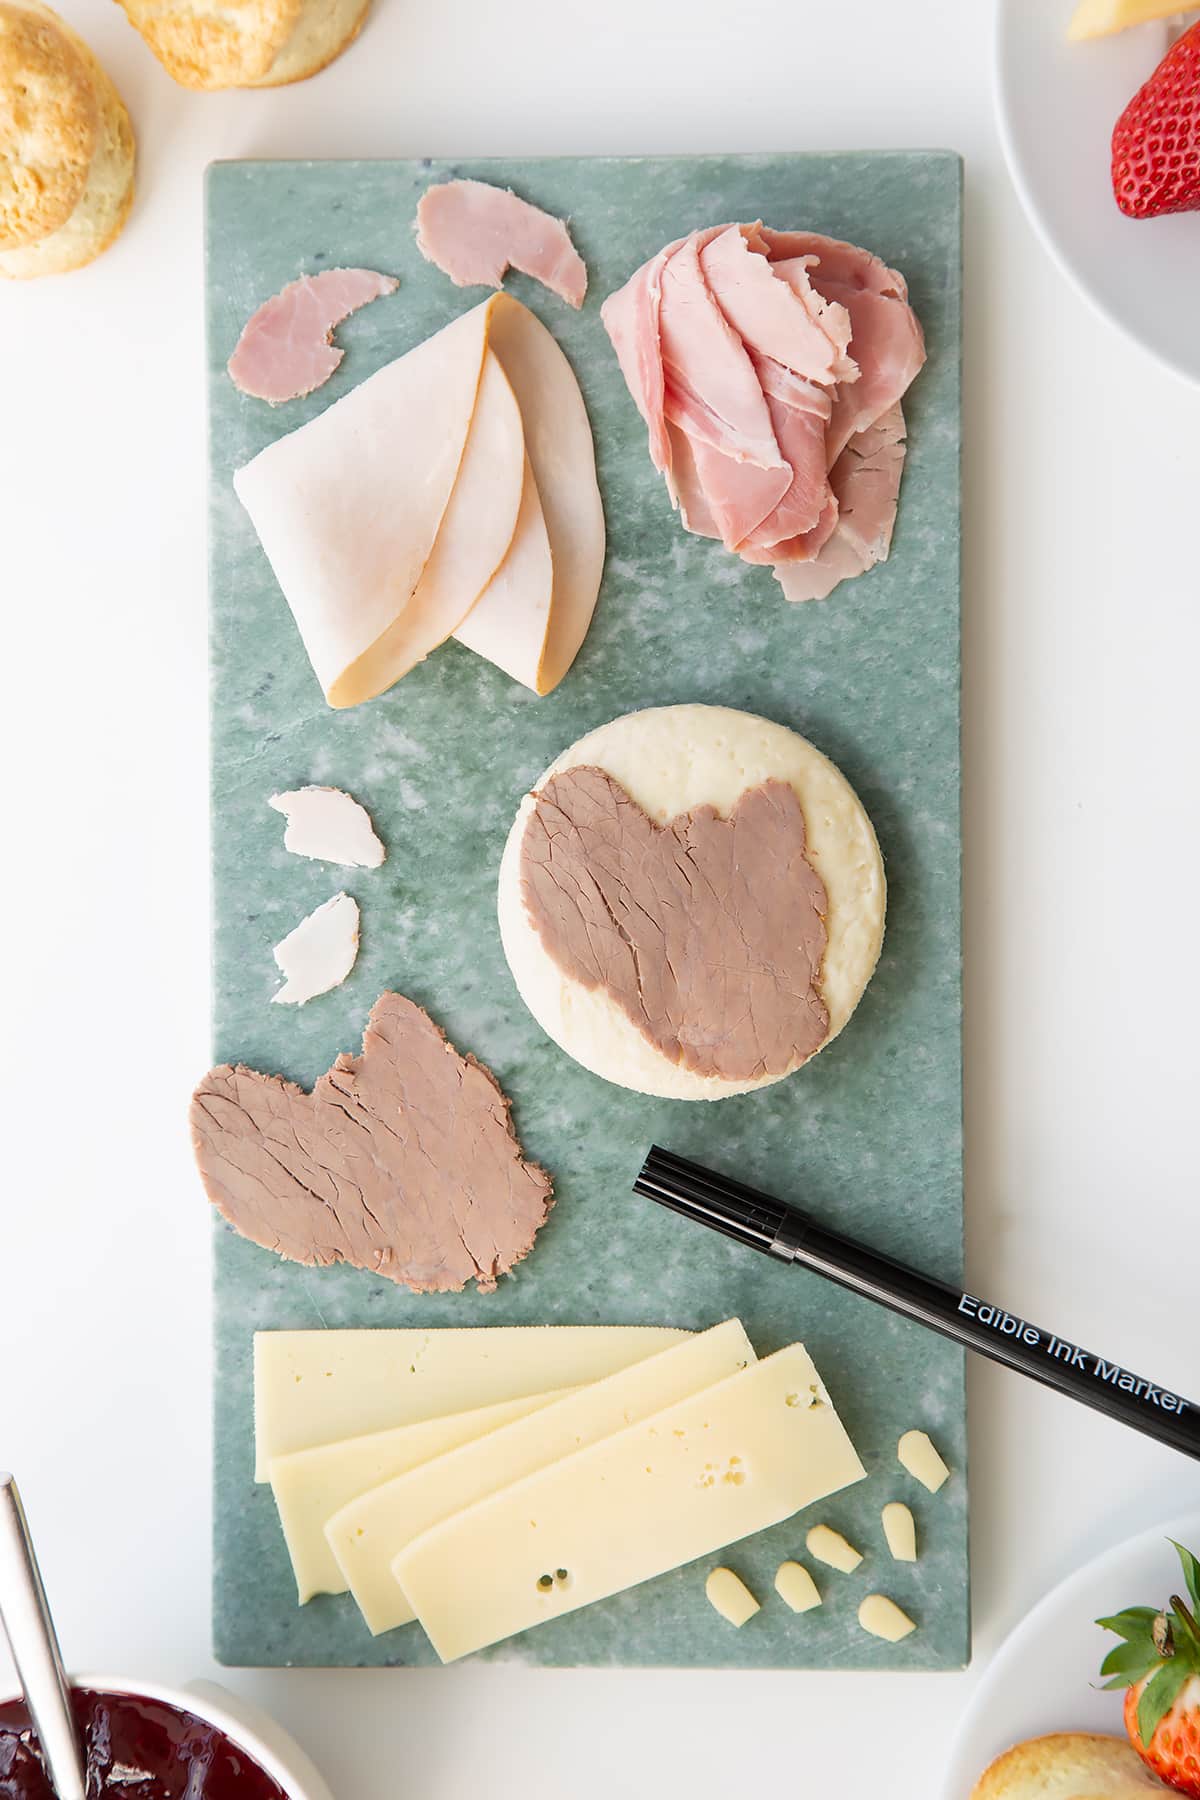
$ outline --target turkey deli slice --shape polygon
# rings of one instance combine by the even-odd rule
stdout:
[[[606,541],[590,429],[573,372],[551,334],[527,309],[503,293],[487,300],[381,370],[314,420],[268,447],[235,475],[234,485],[255,526],[330,707],[352,707],[385,691],[467,622],[478,602],[488,612],[466,642],[541,693],[565,674],[586,633],[598,591]],[[506,622],[500,653],[495,655],[497,614]]]

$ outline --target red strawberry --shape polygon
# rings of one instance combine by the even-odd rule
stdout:
[[[1132,99],[1115,126],[1112,139],[1112,184],[1118,207],[1131,218],[1143,219],[1168,213],[1200,210],[1200,26],[1197,22],[1174,45],[1149,79]]]
[[[1177,1543],[1190,1601],[1173,1595],[1169,1607],[1161,1614],[1150,1607],[1136,1607],[1096,1622],[1123,1639],[1106,1657],[1100,1673],[1109,1677],[1108,1688],[1127,1688],[1124,1711],[1126,1728],[1134,1748],[1156,1774],[1183,1793],[1200,1800],[1200,1598],[1200,1561]]]

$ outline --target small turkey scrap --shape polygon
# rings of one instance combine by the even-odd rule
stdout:
[[[776,231],[756,223],[709,227],[666,246],[603,304],[602,317],[632,395],[648,428],[651,456],[688,531],[718,540],[749,563],[770,565],[790,601],[819,598],[889,555],[905,452],[905,427],[900,402],[925,360],[923,336],[901,275],[858,246],[809,233]]]
[[[393,361],[313,420],[269,446],[233,477],[294,618],[329,705],[351,707],[382,693],[453,635],[540,695],[549,692],[566,675],[587,633],[599,590],[605,550],[605,530],[590,425],[576,378],[556,339],[534,315],[506,294],[498,294]]]

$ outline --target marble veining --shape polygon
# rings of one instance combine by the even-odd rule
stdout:
[[[474,163],[228,163],[208,172],[208,355],[211,432],[212,779],[214,883],[214,1054],[310,1083],[342,1048],[356,1049],[372,1000],[394,985],[427,1007],[457,1045],[488,1062],[512,1097],[525,1150],[555,1172],[559,1202],[532,1255],[493,1295],[420,1297],[352,1270],[303,1271],[216,1228],[216,1655],[231,1665],[391,1665],[434,1661],[417,1626],[372,1641],[347,1598],[298,1607],[269,1492],[252,1484],[250,1345],[255,1328],[617,1321],[703,1326],[738,1312],[763,1354],[801,1337],[814,1356],[872,1475],[867,1483],[724,1555],[765,1604],[741,1633],[711,1611],[698,1565],[528,1634],[490,1654],[521,1663],[936,1669],[961,1666],[968,1651],[964,1390],[961,1352],[864,1302],[677,1222],[629,1194],[643,1152],[653,1139],[809,1204],[830,1221],[951,1280],[961,1269],[959,610],[960,161],[948,152]],[[493,903],[501,847],[521,794],[561,749],[608,718],[642,705],[704,700],[758,711],[804,732],[845,770],[874,819],[889,872],[891,917],[881,965],[850,1027],[804,1071],[766,1092],[705,1106],[641,1099],[587,1075],[544,1038],[518,999],[501,953]],[[484,296],[456,288],[418,256],[410,224],[423,186],[458,172],[498,180],[567,216],[591,275],[587,304],[578,315],[520,276],[509,284],[556,331],[580,378],[592,417],[609,529],[609,561],[595,624],[570,677],[541,701],[456,644],[447,645],[385,697],[347,714],[326,709],[282,597],[230,484],[232,469]],[[771,577],[678,527],[598,316],[601,299],[665,241],[708,222],[756,218],[858,239],[907,274],[931,358],[905,403],[911,441],[892,560],[824,601],[791,608]],[[275,410],[234,391],[223,366],[253,307],[297,275],[344,263],[396,274],[401,286],[339,327],[345,361],[319,393]],[[341,871],[285,855],[268,795],[312,780],[342,785],[367,806],[390,852],[380,871]],[[270,947],[291,924],[343,886],[363,908],[362,952],[346,985],[294,1012],[269,1005],[277,980]],[[771,1578],[820,1516],[868,1552],[857,1576],[817,1572],[827,1604],[798,1619],[772,1594]],[[956,1474],[938,1497],[920,1491],[894,1460],[897,1436],[917,1424],[930,1430]],[[875,1586],[891,1594],[921,1628],[898,1647],[864,1636],[854,1618],[859,1598]],[[895,1497],[914,1507],[923,1553],[913,1570],[890,1563],[878,1514]]]

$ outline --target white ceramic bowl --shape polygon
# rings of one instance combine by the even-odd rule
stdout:
[[[1126,219],[1113,200],[1110,176],[1110,138],[1117,117],[1169,48],[1172,32],[1167,20],[1140,26],[1101,40],[1071,44],[1065,35],[1076,0],[996,0],[996,95],[1000,133],[1014,183],[1033,224],[1062,269],[1097,310],[1177,373],[1200,383],[1200,340],[1194,328],[1194,298],[1200,279],[1200,214],[1191,213],[1145,221]]]
[[[1017,1741],[1051,1732],[1081,1730],[1121,1735],[1122,1696],[1101,1688],[1097,1678],[1100,1661],[1113,1642],[1093,1621],[1135,1601],[1146,1601],[1176,1590],[1180,1566],[1168,1540],[1200,1546],[1200,1510],[1193,1510],[1106,1551],[1044,1596],[1007,1639],[975,1688],[952,1747],[940,1800],[963,1800],[990,1761]]]
[[[212,1682],[196,1682],[177,1688],[131,1678],[82,1674],[70,1676],[71,1686],[111,1694],[144,1698],[191,1713],[217,1728],[274,1779],[291,1800],[334,1800],[331,1791],[310,1758],[281,1726],[264,1711]],[[0,1696],[0,1705],[21,1697],[18,1693]]]

